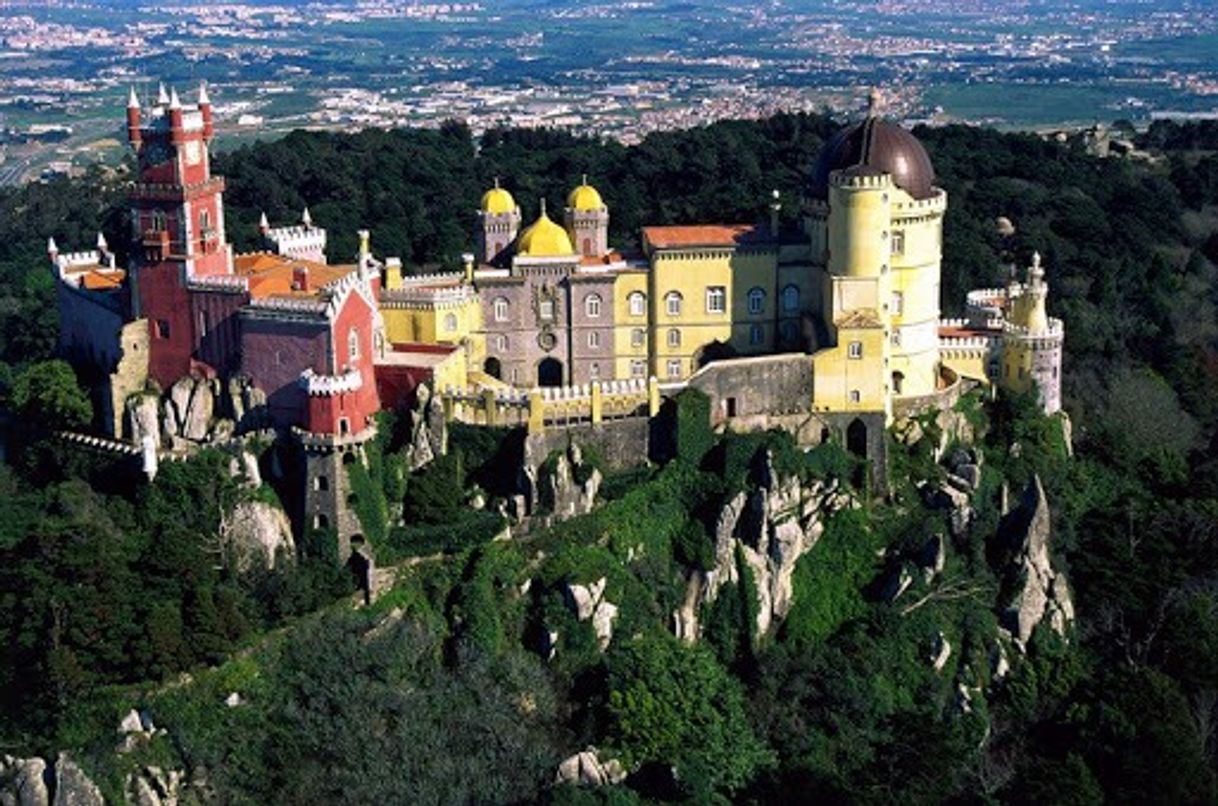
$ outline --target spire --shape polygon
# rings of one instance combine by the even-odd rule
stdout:
[[[302,224],[306,227],[313,227],[313,220],[311,216],[310,212],[307,206],[306,206],[303,211],[301,219]]]
[[[181,103],[175,88],[171,88],[169,99],[169,110],[177,110],[181,109]]]
[[[868,100],[868,117],[879,117],[883,110],[883,96],[881,90],[877,87],[872,87],[869,93]]]
[[[169,104],[170,100],[163,82],[159,84],[157,103],[162,106]]]
[[[103,253],[108,251],[108,243],[103,233],[99,231],[97,235],[96,246],[98,251]]]
[[[132,85],[129,90],[129,95],[127,105],[127,109],[140,109],[140,105],[134,86]]]
[[[206,81],[200,81],[197,102],[200,107],[211,104],[207,88]]]
[[[58,255],[59,250],[57,245],[53,237],[49,237],[47,243],[47,251],[49,255],[53,257]]]
[[[546,205],[546,201],[544,195],[540,200],[540,217],[544,218],[547,217]]]
[[[588,174],[585,173],[581,174],[581,185],[586,186],[588,185],[587,179],[587,175]]]
[[[268,219],[265,212],[263,211],[260,216],[259,225],[259,230],[264,233],[270,229]]]
[[[498,176],[493,177],[493,185],[495,189],[499,189],[500,187],[500,181]]]

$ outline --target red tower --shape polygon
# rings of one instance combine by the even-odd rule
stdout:
[[[192,317],[187,281],[232,275],[232,252],[225,235],[222,198],[224,179],[210,175],[209,148],[214,134],[211,105],[205,87],[201,86],[196,107],[184,108],[174,90],[167,97],[162,89],[158,102],[145,118],[133,91],[127,110],[128,138],[138,157],[138,177],[129,199],[136,243],[132,260],[136,276],[135,315],[147,318],[150,330],[150,376],[164,387],[191,371],[191,361],[207,329]]]

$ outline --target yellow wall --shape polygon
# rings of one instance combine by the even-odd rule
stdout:
[[[843,328],[838,331],[838,345],[813,354],[813,407],[815,411],[830,412],[865,412],[890,411],[885,390],[884,375],[884,340],[883,329],[879,327]],[[855,341],[863,343],[862,359],[848,358],[848,345]],[[859,401],[852,401],[850,393],[853,389],[859,391]]]
[[[645,375],[652,373],[648,357],[652,334],[647,313],[652,309],[648,284],[648,273],[644,270],[632,270],[619,273],[614,280],[614,313],[615,321],[614,344],[614,378],[627,379],[631,377],[631,364],[633,360],[645,361]],[[633,317],[630,313],[629,302],[630,294],[640,292],[647,297],[643,315]],[[644,334],[643,343],[637,347],[632,345],[632,334],[635,329],[642,329]]]
[[[934,392],[938,382],[939,355],[935,340],[940,318],[940,288],[942,221],[945,199],[942,195],[928,200],[916,201],[898,188],[892,192],[894,216],[891,226],[890,251],[899,234],[904,248],[891,254],[890,330],[898,336],[892,340],[890,371],[904,375],[902,396],[923,396]]]
[[[458,303],[444,303],[436,304],[420,303],[399,307],[395,304],[383,305],[380,309],[385,325],[386,338],[392,343],[414,342],[425,343],[459,343],[481,329],[481,309],[476,296]],[[450,313],[456,316],[456,327],[450,330],[444,327],[446,318]]]
[[[714,341],[727,343],[731,338],[731,315],[733,296],[731,269],[732,251],[727,249],[706,249],[675,252],[658,252],[652,255],[649,289],[649,301],[652,321],[649,336],[651,344],[652,373],[662,380],[669,380],[668,361],[677,359],[681,361],[681,379],[692,375],[694,357],[700,348]],[[715,286],[724,286],[726,296],[724,313],[708,313],[706,307],[707,288]],[[674,317],[667,314],[666,297],[672,290],[682,295],[681,314]],[[668,332],[674,328],[681,332],[680,347],[669,347]]]

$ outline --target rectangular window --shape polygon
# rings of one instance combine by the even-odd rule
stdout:
[[[161,319],[156,321],[156,336],[162,339],[166,339],[170,338],[170,324],[168,320]]]
[[[680,330],[674,328],[669,330],[667,334],[667,345],[671,348],[676,348],[681,346],[681,335]]]
[[[761,345],[764,341],[764,328],[760,325],[755,324],[750,327],[749,342],[752,345]]]
[[[905,234],[903,230],[894,230],[891,234],[891,253],[894,255],[903,255],[905,250]]]
[[[892,346],[897,346],[898,348],[901,344],[901,332],[899,328],[894,328],[891,334],[891,339],[890,339]]]
[[[640,360],[632,360],[630,364],[630,373],[632,378],[643,378],[646,374],[646,365],[644,361]]]
[[[898,291],[893,291],[891,298],[891,312],[895,315],[899,315],[903,314],[903,293]]]
[[[646,333],[644,329],[637,328],[631,331],[631,343],[632,347],[640,348],[644,346],[646,342]]]
[[[590,377],[593,381],[599,379],[600,372],[599,369],[599,363],[593,362],[590,366],[589,373],[590,371]]]
[[[708,313],[724,313],[726,309],[726,292],[724,287],[720,286],[707,287],[706,298],[706,309]]]
[[[600,333],[596,331],[588,332],[588,347],[591,349],[599,349],[600,345]]]
[[[850,402],[856,404],[861,402],[861,394],[859,390],[851,390],[849,395],[850,399]]]
[[[667,363],[667,374],[669,379],[678,379],[681,377],[682,367],[680,360],[669,360]]]
[[[546,299],[548,300],[541,300],[539,304],[539,315],[542,320],[551,320],[554,316],[554,301]]]
[[[863,345],[861,341],[851,341],[848,346],[848,357],[851,359],[861,359],[863,356]]]

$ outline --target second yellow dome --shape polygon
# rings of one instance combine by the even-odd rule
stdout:
[[[525,256],[542,257],[551,257],[573,255],[574,251],[570,238],[565,229],[551,220],[547,215],[543,207],[539,218],[521,234],[518,243],[518,254]]]
[[[593,211],[602,209],[604,205],[601,195],[594,187],[588,184],[585,177],[582,183],[571,191],[567,199],[567,206],[573,210],[582,211]]]

